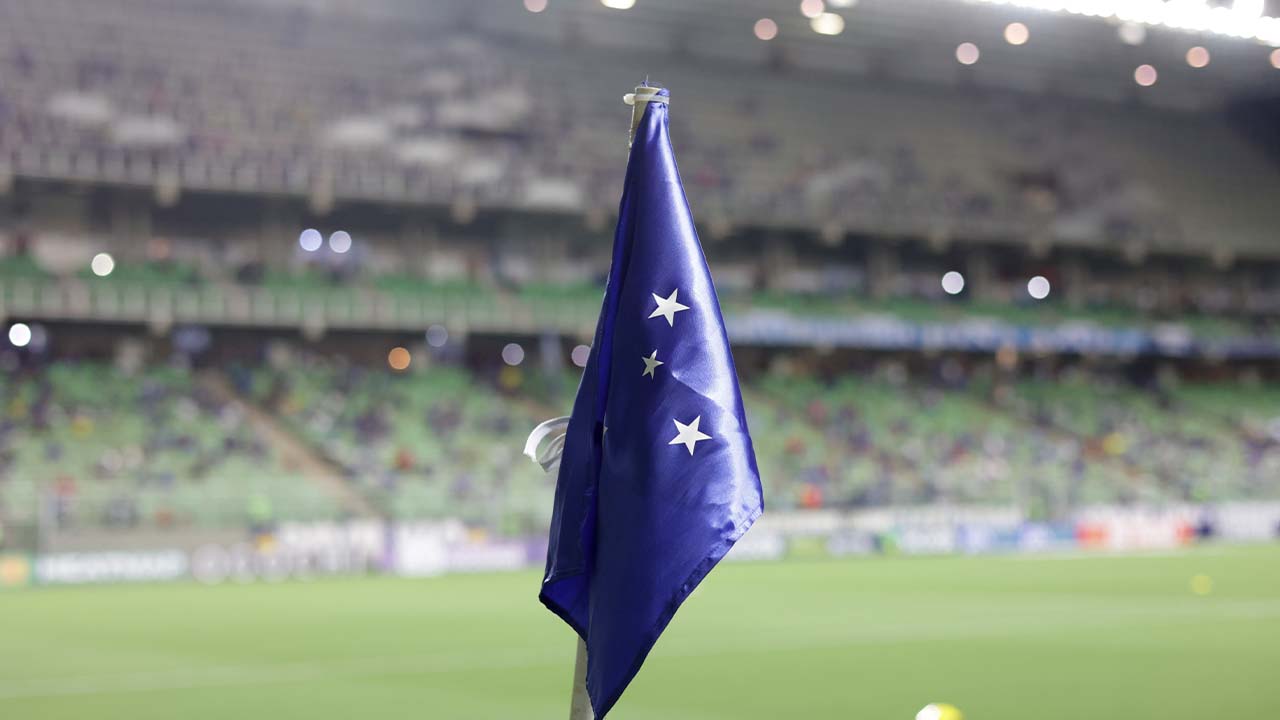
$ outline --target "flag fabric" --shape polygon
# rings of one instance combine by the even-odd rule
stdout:
[[[587,687],[597,719],[612,708],[683,601],[761,514],[763,506],[759,476],[721,311],[678,174],[669,138],[667,93],[664,89],[647,105],[632,143],[613,250],[612,264],[594,340],[568,424],[558,477],[546,571],[539,599],[584,638],[588,651]]]

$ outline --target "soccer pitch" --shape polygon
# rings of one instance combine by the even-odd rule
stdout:
[[[910,720],[926,702],[950,702],[974,720],[1271,718],[1280,704],[1280,547],[1206,548],[1172,555],[968,558],[881,558],[724,565],[690,598],[611,717],[623,720],[870,718]],[[428,580],[359,579],[211,587],[189,585],[43,589],[0,594],[0,718],[191,719],[290,718],[558,719],[566,716],[575,642],[570,631],[536,602],[536,573],[453,576]],[[1196,574],[1212,579],[1208,595],[1191,591]]]

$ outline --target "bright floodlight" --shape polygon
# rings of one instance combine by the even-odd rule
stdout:
[[[508,343],[502,350],[502,358],[505,363],[510,366],[518,366],[523,362],[525,355],[524,349],[518,343]]]
[[[769,18],[761,18],[755,23],[753,31],[756,38],[763,41],[773,40],[778,35],[778,28],[776,22]]]
[[[601,4],[608,8],[615,9],[624,10],[632,8],[635,4],[635,0],[601,0]]]
[[[11,325],[8,331],[8,339],[13,346],[21,348],[26,346],[31,342],[32,332],[29,326],[24,323],[19,322]]]
[[[91,260],[90,267],[92,272],[99,277],[105,277],[111,274],[114,269],[114,259],[110,254],[103,252],[95,255]]]
[[[1280,69],[1280,48],[1273,50],[1270,54],[1270,63],[1273,68]]]
[[[806,18],[813,19],[821,15],[825,10],[825,6],[823,0],[803,0],[800,4],[800,11]]]
[[[320,248],[323,242],[323,238],[320,232],[312,228],[303,230],[299,237],[299,244],[302,249],[307,252],[315,252]]]
[[[532,13],[539,13],[543,11],[547,8],[548,0],[524,0],[524,5],[525,9]]]
[[[586,345],[581,344],[574,347],[571,353],[571,361],[578,367],[585,367],[589,358],[590,351],[590,347]]]
[[[329,246],[332,251],[339,254],[343,254],[349,251],[352,246],[352,238],[348,232],[340,230],[332,233],[329,239]]]
[[[1113,18],[1129,26],[1160,26],[1193,33],[1210,33],[1223,36],[1252,39],[1274,46],[1280,45],[1280,25],[1276,18],[1263,16],[1265,0],[1235,0],[1229,5],[1198,0],[983,0],[989,3],[1105,18]],[[1121,29],[1122,38],[1129,44],[1139,44],[1141,40],[1133,30]],[[1125,39],[1126,34],[1135,40]]]
[[[843,32],[845,25],[844,19],[839,15],[832,13],[823,13],[810,21],[811,27],[816,33],[831,36],[838,35]]]
[[[1210,62],[1210,54],[1206,48],[1199,46],[1194,46],[1187,51],[1186,56],[1186,61],[1188,65],[1194,68],[1202,68],[1207,66]]]
[[[965,284],[965,280],[962,274],[956,271],[948,271],[943,276],[941,282],[942,287],[945,292],[950,295],[958,295],[963,289]]]
[[[1117,33],[1121,41],[1127,45],[1134,46],[1141,45],[1145,40],[1147,32],[1145,27],[1140,24],[1132,22],[1126,22],[1119,26]]]
[[[1029,38],[1029,31],[1026,25],[1020,22],[1013,22],[1006,26],[1004,33],[1004,37],[1007,42],[1012,45],[1019,46],[1025,44]]]
[[[1027,284],[1027,290],[1030,296],[1037,300],[1041,300],[1047,297],[1050,292],[1050,283],[1045,277],[1037,275],[1029,280]]]
[[[428,344],[434,348],[439,348],[445,346],[448,341],[448,334],[447,329],[442,325],[436,324],[429,327],[426,332],[426,339]]]
[[[970,42],[965,42],[957,46],[955,54],[957,59],[961,64],[968,65],[973,65],[979,60],[980,52],[977,46]]]
[[[1157,80],[1157,71],[1151,64],[1144,64],[1137,67],[1134,72],[1134,81],[1139,85],[1145,87],[1149,87],[1155,84]]]
[[[827,4],[834,8],[851,8],[857,4],[857,0],[826,0]]]

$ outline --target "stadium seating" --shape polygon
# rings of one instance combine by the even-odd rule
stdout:
[[[214,12],[186,2],[157,7],[132,0],[102,0],[86,6],[65,0],[21,0],[0,28],[0,58],[7,80],[0,92],[0,165],[16,175],[157,185],[162,196],[182,188],[282,192],[328,197],[475,203],[575,211],[611,209],[620,193],[622,108],[600,100],[617,97],[628,66],[598,54],[522,47],[518,56],[497,39],[459,38],[423,46],[413,28],[240,6]],[[1216,120],[1035,101],[1017,97],[851,85],[833,94],[828,84],[800,77],[758,76],[748,85],[717,71],[660,62],[653,72],[680,80],[681,112],[673,116],[684,176],[698,215],[706,220],[921,235],[1056,237],[1068,242],[1182,250],[1214,245],[1241,252],[1266,249],[1275,215],[1267,193],[1277,174]],[[574,84],[534,84],[537,77],[569,76]],[[1042,188],[1018,179],[1030,175],[1053,178]]]
[[[8,518],[53,518],[61,528],[201,525],[242,526],[248,521],[251,506],[278,508],[293,518],[333,517],[337,506],[280,463],[274,449],[246,427],[241,409],[202,384],[189,369],[158,365],[141,372],[126,372],[100,362],[59,361],[5,372],[0,384],[4,418],[0,425],[0,505]]]
[[[884,371],[825,379],[809,373],[773,372],[746,380],[747,409],[769,504],[775,509],[932,505],[1023,505],[1034,517],[1051,518],[1093,503],[1216,501],[1280,497],[1280,388],[1192,384],[1157,392],[1131,386],[1104,375],[1065,374],[1060,378],[998,381],[981,369],[942,381]],[[189,370],[164,365],[133,375],[101,363],[58,361],[7,374],[0,387],[5,417],[0,433],[0,506],[8,517],[27,516],[40,503],[65,526],[244,526],[267,504],[274,519],[336,517],[336,502],[297,467],[286,466],[268,439],[245,425],[243,412]],[[225,371],[235,387],[341,474],[379,513],[402,519],[455,518],[509,537],[534,534],[548,522],[554,481],[520,453],[526,433],[540,420],[568,411],[578,378],[573,372],[550,376],[511,367],[495,375],[422,361],[403,374],[351,364],[334,357],[300,354],[270,366],[237,365]]]
[[[331,359],[307,357],[277,369],[257,369],[251,373],[252,396],[275,413],[306,442],[342,468],[350,480],[389,516],[408,519],[454,517],[510,535],[525,534],[545,525],[549,517],[553,480],[521,454],[526,433],[552,411],[544,409],[541,417],[530,399],[501,393],[457,368],[435,367],[399,374],[351,366]]]

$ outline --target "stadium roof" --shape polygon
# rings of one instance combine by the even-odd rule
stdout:
[[[1237,9],[1205,7],[1202,0],[1173,0],[1179,13],[1151,0],[824,0],[753,0],[604,0],[622,10],[605,6],[601,0],[477,0],[444,10],[434,5],[426,21],[439,26],[458,24],[479,31],[635,52],[655,49],[699,59],[743,64],[745,69],[783,66],[798,71],[855,75],[884,82],[909,81],[1012,89],[1188,109],[1211,109],[1238,97],[1280,92],[1280,60],[1269,43],[1209,31],[1197,32],[1167,27],[1158,22],[1207,26],[1240,34],[1258,32],[1280,46],[1280,20],[1274,20],[1276,0],[1240,0]],[[1123,16],[1157,21],[1147,24],[1040,9],[1047,6],[1102,12],[1119,7]],[[966,65],[958,61],[957,48],[971,42],[979,51],[976,62]],[[765,17],[774,22],[762,30],[773,39],[758,40],[753,28]],[[807,17],[801,11],[830,13],[840,19]],[[1025,26],[1010,30],[1011,43],[1004,35],[1011,22]],[[1136,79],[1156,80],[1151,86],[1140,86]]]

